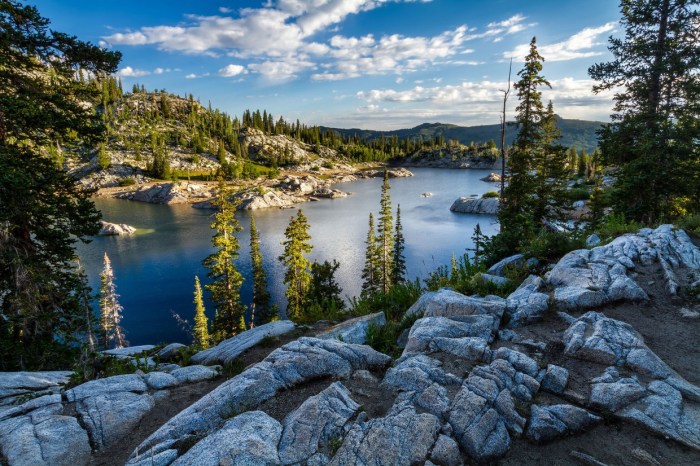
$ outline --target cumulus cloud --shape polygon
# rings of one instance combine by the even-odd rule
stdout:
[[[118,71],[117,75],[124,78],[129,77],[141,77],[146,76],[151,74],[151,71],[134,68],[127,66]]]
[[[601,26],[592,28],[591,27],[585,28],[563,41],[552,44],[538,46],[539,53],[544,57],[546,61],[563,61],[600,55],[603,53],[599,46],[605,44],[600,36],[615,29],[617,22],[609,22]],[[529,44],[521,44],[511,51],[503,53],[505,58],[511,58],[522,61],[529,52]]]
[[[246,73],[245,67],[240,65],[234,64],[230,64],[218,70],[218,74],[223,77],[233,77],[241,74]]]

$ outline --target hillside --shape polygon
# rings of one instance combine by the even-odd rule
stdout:
[[[413,128],[388,131],[384,132],[380,131],[360,129],[322,128],[326,130],[332,130],[345,137],[351,137],[356,136],[361,139],[369,142],[381,139],[382,135],[386,138],[397,137],[401,140],[408,138],[412,140],[427,140],[442,136],[446,141],[455,140],[465,145],[470,145],[471,142],[484,143],[490,140],[498,141],[500,137],[500,124],[483,125],[467,127],[440,123],[425,123]],[[590,152],[597,147],[597,136],[596,131],[604,122],[569,119],[564,119],[557,116],[557,125],[562,133],[560,143],[567,147],[573,146]],[[517,131],[516,127],[509,124],[506,133],[506,144],[511,144]]]

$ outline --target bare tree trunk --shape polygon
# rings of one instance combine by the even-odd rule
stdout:
[[[503,98],[503,106],[501,118],[501,138],[500,142],[501,164],[500,198],[501,200],[503,199],[506,174],[506,165],[505,142],[506,114],[506,108],[507,100],[511,90],[512,57],[511,59],[509,68],[508,83],[507,89],[502,91],[504,95]]]

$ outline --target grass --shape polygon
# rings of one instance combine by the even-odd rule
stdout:
[[[396,358],[400,356],[402,350],[398,345],[397,340],[404,331],[411,328],[415,321],[422,317],[422,313],[419,312],[409,316],[404,315],[399,321],[387,321],[384,326],[379,326],[374,323],[370,323],[367,332],[367,344],[374,349],[378,351]]]
[[[390,289],[388,293],[375,293],[369,296],[362,296],[359,298],[352,298],[350,314],[354,316],[361,316],[383,311],[388,321],[396,321],[400,320],[405,312],[420,296],[424,291],[417,280],[413,282],[408,281],[396,285]]]

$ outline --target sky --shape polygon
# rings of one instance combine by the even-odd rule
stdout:
[[[192,94],[206,105],[240,116],[245,109],[267,110],[275,116],[312,125],[383,130],[409,128],[430,121],[468,126],[498,123],[511,57],[514,81],[534,35],[545,62],[542,73],[550,81],[551,89],[543,89],[543,98],[553,101],[555,112],[565,118],[608,121],[612,106],[612,93],[595,95],[587,71],[592,64],[610,60],[607,38],[620,35],[618,2],[614,0],[540,0],[536,2],[517,0],[251,0],[188,1],[162,0],[103,2],[91,0],[29,0],[51,21],[51,28],[123,53],[119,74],[127,91],[136,83],[180,95]],[[510,96],[508,119],[512,119],[517,97]]]

